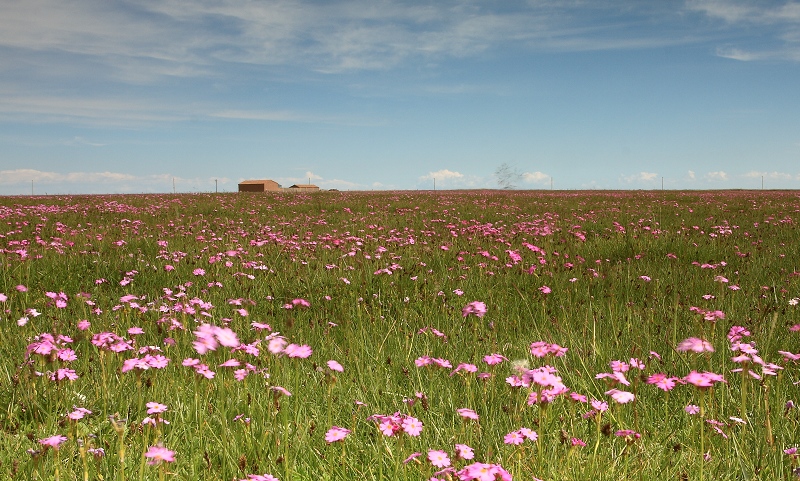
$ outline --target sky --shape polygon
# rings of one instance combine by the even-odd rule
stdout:
[[[507,183],[518,189],[800,189],[800,2],[717,0],[563,0],[496,1],[274,0],[0,0],[0,195],[237,191],[237,183],[246,179],[272,179],[284,186],[311,182],[325,189],[358,190],[499,188],[498,168],[512,172]]]

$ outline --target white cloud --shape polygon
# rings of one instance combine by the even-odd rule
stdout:
[[[278,177],[273,179],[285,188],[295,184],[308,184],[309,182],[323,189],[338,189],[357,190],[366,188],[363,184],[353,182],[341,179],[327,179],[320,175],[316,174],[311,171],[306,171],[304,177]]]
[[[260,111],[230,109],[207,113],[207,117],[234,120],[244,120],[278,122],[317,123],[324,123],[357,126],[367,126],[371,125],[382,124],[382,121],[369,119],[359,119],[313,113],[306,113],[286,110],[280,111]]]
[[[65,8],[60,0],[17,1],[4,6],[0,22],[0,46],[35,55],[25,55],[29,65],[51,74],[75,75],[74,61],[93,61],[92,75],[105,75],[127,83],[147,83],[170,77],[206,76],[224,73],[234,63],[257,65],[298,65],[321,72],[391,68],[410,59],[430,59],[471,56],[512,43],[535,49],[554,50],[593,50],[613,48],[644,48],[687,42],[686,37],[650,31],[633,35],[629,26],[673,12],[655,4],[626,9],[627,23],[620,20],[619,8],[598,2],[520,2],[494,9],[491,4],[448,0],[423,4],[385,0],[352,0],[321,2],[299,0],[198,2],[191,0],[162,0],[155,2],[138,2],[135,8],[121,7],[117,3],[92,0],[74,0]],[[715,10],[700,5],[694,8],[713,16]],[[46,59],[44,55],[58,52],[64,59]],[[589,17],[599,28],[585,27]]]
[[[200,113],[175,104],[166,105],[144,99],[132,100],[104,98],[96,98],[84,96],[72,97],[61,97],[49,95],[29,95],[17,89],[0,89],[0,119],[16,121],[63,122],[78,122],[104,126],[123,125],[135,125],[154,122],[175,121],[187,120]]]
[[[419,178],[420,181],[430,181],[434,180],[441,181],[460,179],[464,178],[464,175],[456,171],[451,171],[447,169],[442,169],[435,172],[430,172],[427,174],[420,177]]]
[[[627,176],[622,176],[621,181],[628,184],[639,183],[651,183],[657,180],[658,174],[649,172],[640,172],[635,174]]]
[[[730,24],[739,23],[764,24],[791,23],[800,23],[800,4],[793,2],[786,3],[782,5],[771,5],[765,2],[753,2],[745,0],[691,0],[686,4],[690,9],[704,13],[710,17],[721,19]]]
[[[43,171],[32,169],[0,170],[0,185],[10,192],[29,193],[32,185],[35,193],[60,193],[64,192],[83,193],[126,193],[149,192],[172,192],[174,183],[176,192],[214,191],[215,186],[234,191],[236,187],[228,177],[204,178],[190,178],[172,175],[168,173],[147,175],[136,175],[125,173],[105,171],[101,172],[63,172]]]
[[[137,177],[130,174],[109,172],[75,172],[63,173],[42,171],[31,169],[16,169],[14,170],[6,170],[0,171],[0,184],[11,184],[28,183],[32,181],[42,184],[67,183],[83,183],[112,182],[135,180]]]
[[[800,180],[800,174],[795,175],[788,173],[774,171],[772,172],[768,172],[750,171],[742,176],[749,178],[762,178],[772,180]]]
[[[720,57],[741,61],[752,61],[762,59],[768,55],[763,52],[759,53],[745,51],[738,48],[734,48],[718,47],[716,53]]]
[[[534,183],[543,184],[549,182],[552,176],[541,172],[537,171],[535,172],[526,172],[522,174],[522,178],[524,182],[529,183]]]
[[[66,142],[66,145],[82,145],[94,147],[102,147],[108,145],[104,143],[94,142],[90,141],[76,135],[71,141]]]
[[[488,188],[491,181],[485,178],[473,175],[469,175],[463,174],[457,171],[452,171],[448,169],[443,169],[429,173],[418,178],[417,188],[426,189],[431,189],[434,185],[438,189],[463,189]]]
[[[706,173],[704,177],[707,181],[714,182],[721,182],[728,181],[729,177],[727,173],[723,171],[715,171]]]
[[[686,3],[689,10],[702,13],[711,18],[721,20],[730,28],[762,28],[765,41],[758,42],[768,47],[755,51],[732,46],[725,46],[717,48],[717,56],[742,61],[752,61],[770,59],[781,59],[800,62],[800,3],[790,2],[779,5],[769,2],[752,2],[744,0],[692,0]]]
[[[320,181],[319,185],[321,188],[328,189],[351,190],[357,190],[362,189],[365,187],[361,184],[340,179],[331,179],[329,180]]]
[[[691,181],[695,181],[696,179],[696,175],[694,171],[690,170],[689,170],[687,174],[687,179]]]

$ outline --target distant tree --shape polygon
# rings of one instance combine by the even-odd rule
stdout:
[[[502,189],[510,190],[516,188],[518,181],[522,178],[522,174],[518,168],[506,162],[504,162],[496,168],[494,173],[498,186]]]

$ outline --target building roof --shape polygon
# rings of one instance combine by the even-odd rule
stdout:
[[[255,184],[278,183],[274,181],[269,179],[264,179],[262,180],[245,180],[241,182],[239,182],[239,185],[248,184]]]
[[[319,189],[319,187],[315,185],[311,184],[295,184],[293,185],[288,188],[308,189]]]

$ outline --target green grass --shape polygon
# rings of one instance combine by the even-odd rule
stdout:
[[[0,198],[0,292],[8,298],[0,304],[0,399],[7,408],[0,418],[0,476],[6,479],[245,479],[248,474],[270,474],[284,481],[309,479],[428,480],[437,470],[425,459],[429,450],[447,450],[457,470],[474,461],[503,465],[516,479],[792,479],[796,462],[783,451],[798,444],[800,412],[786,403],[797,402],[798,367],[777,351],[800,353],[799,308],[789,301],[800,296],[799,195],[795,192],[478,192],[170,195]],[[584,416],[592,407],[563,395],[546,405],[525,403],[532,388],[513,388],[505,381],[523,361],[531,368],[551,365],[570,391],[610,404],[603,416]],[[731,326],[745,326],[761,360],[784,368],[759,380],[737,373],[727,335]],[[200,355],[192,345],[201,322],[231,328],[243,344],[260,341],[258,357],[225,347]],[[655,372],[683,378],[692,370],[721,373],[726,381],[706,390],[684,384],[666,393],[645,381]],[[397,413],[418,418],[425,425],[420,436],[383,436],[369,416]],[[305,360],[270,354],[265,331],[251,328],[251,322],[266,323],[292,343],[310,345],[314,353]],[[70,362],[25,351],[43,333],[68,336],[77,359]],[[166,368],[121,372],[123,364],[145,346],[157,346],[170,361]],[[611,371],[610,361],[643,360],[646,369],[625,372],[631,386],[612,386],[595,375]],[[473,364],[490,378],[414,363],[422,355]],[[99,349],[90,340],[100,332],[112,332],[129,340],[135,349],[118,353]],[[158,442],[175,452],[175,462],[147,465],[143,453]],[[529,347],[536,340],[568,347],[564,357],[534,358]],[[677,352],[678,343],[692,336],[712,342],[715,353]],[[158,429],[142,424],[149,401],[169,406]],[[540,436],[517,447],[503,443],[505,434],[524,427]],[[255,370],[240,382],[223,362],[233,358]],[[486,317],[462,317],[462,308],[473,300],[487,303]],[[613,387],[636,394],[635,402],[617,405],[606,392]],[[328,444],[323,437],[332,425],[352,430],[345,440]],[[208,380],[181,362],[197,358],[216,374]],[[689,308],[724,311],[726,317],[713,324]],[[57,452],[38,443],[54,434],[68,437]],[[474,460],[455,460],[456,443],[474,447]],[[48,378],[60,368],[73,368],[79,379],[54,381]],[[480,416],[478,423],[460,418],[457,408],[473,408]],[[56,307],[46,292],[67,294],[67,307]],[[77,422],[66,418],[77,406],[93,412]],[[482,357],[500,353],[509,361],[489,367]],[[625,428],[642,435],[629,443],[614,433]],[[311,302],[309,309],[283,307],[297,297]],[[175,310],[194,299],[196,304],[194,315]],[[703,406],[703,417],[683,411],[688,404]],[[125,295],[135,295],[139,309],[119,302]],[[330,371],[327,360],[340,361],[345,372]],[[416,451],[424,454],[406,465],[401,462]],[[88,455],[88,448],[103,448],[104,456]],[[435,328],[448,336],[442,339],[423,328]],[[91,322],[88,331],[77,328],[81,319]],[[515,264],[507,251],[518,253],[523,260]],[[286,388],[292,396],[281,396],[273,387]],[[108,416],[125,420],[115,427]],[[134,325],[144,333],[128,335]],[[748,367],[763,375],[758,363]]]

